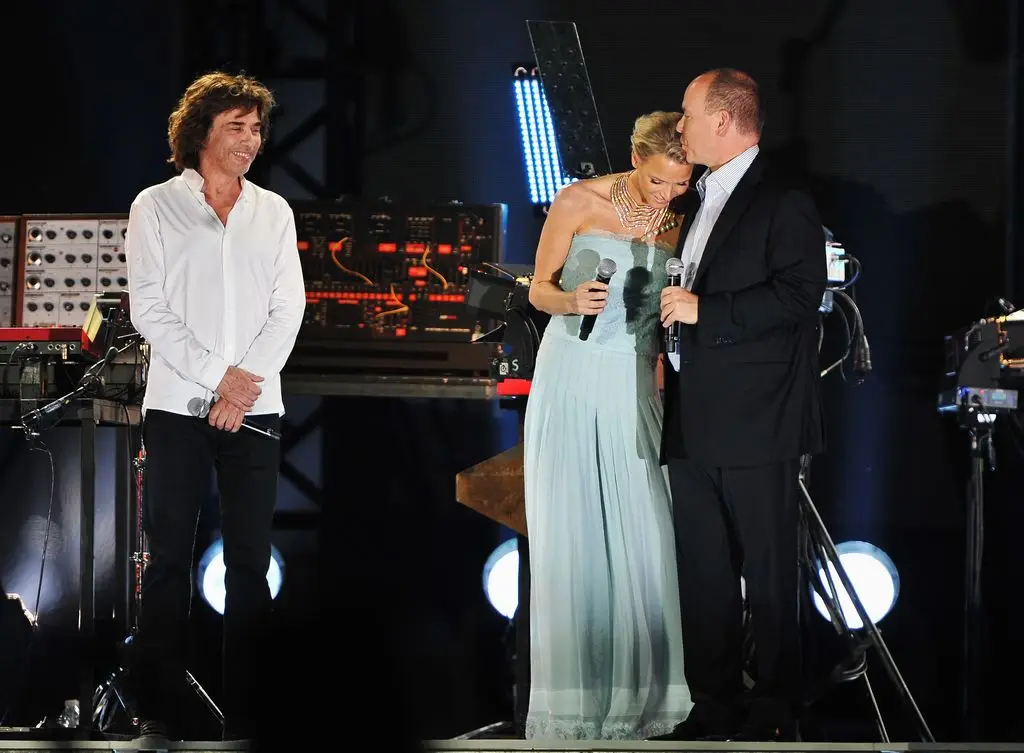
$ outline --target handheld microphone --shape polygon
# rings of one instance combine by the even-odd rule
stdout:
[[[665,330],[665,336],[666,354],[680,355],[680,342],[682,326],[680,322],[672,322]],[[685,266],[681,259],[673,257],[666,260],[665,269],[668,279],[668,286],[682,286],[683,277]]]
[[[618,269],[616,264],[612,259],[604,258],[598,263],[595,281],[605,284],[607,284]],[[597,314],[588,314],[583,317],[579,332],[579,340],[586,341],[589,337],[593,329],[596,319]]]
[[[198,397],[194,397],[188,401],[188,410],[191,415],[200,418],[207,418],[211,406],[210,402]],[[269,438],[277,440],[281,439],[280,433],[272,429],[249,423],[247,419],[243,419],[242,423],[242,427]]]
[[[94,373],[98,375],[101,372],[119,355],[120,351],[116,346],[110,346],[107,350],[101,362],[95,367],[95,371]]]

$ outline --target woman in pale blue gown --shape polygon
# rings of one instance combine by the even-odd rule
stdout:
[[[660,341],[660,292],[666,284],[665,261],[673,255],[680,221],[668,204],[688,188],[690,175],[675,129],[681,114],[657,112],[638,118],[631,138],[633,171],[573,183],[563,188],[552,203],[540,237],[529,297],[534,306],[552,315],[540,347],[525,418],[524,449],[525,496],[531,570],[531,691],[525,732],[528,739],[640,739],[667,732],[685,718],[692,704],[685,681],[671,506],[667,477],[658,460],[663,412],[657,379]],[[611,259],[617,267],[607,286],[594,280],[600,260]],[[598,315],[588,339],[580,340],[581,321],[586,314]]]

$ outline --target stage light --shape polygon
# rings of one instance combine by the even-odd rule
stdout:
[[[570,177],[566,176],[561,165],[553,123],[541,80],[536,69],[520,66],[515,69],[513,88],[526,170],[530,200],[535,205],[550,204],[559,189],[570,182]]]
[[[519,554],[517,547],[517,541],[514,537],[508,539],[493,550],[483,567],[483,583],[485,594],[492,607],[510,621],[515,615],[518,603]]]
[[[33,633],[36,625],[35,617],[17,594],[3,592],[3,584],[0,584],[0,670],[0,725],[7,723],[8,715],[12,713],[28,687],[29,656]]]
[[[896,602],[899,591],[899,577],[897,569],[889,556],[876,546],[862,541],[847,541],[836,546],[840,562],[867,614],[871,621],[877,624],[889,613]],[[829,562],[828,566],[832,584],[837,594],[842,615],[851,629],[863,628],[863,623],[838,575],[834,564]],[[822,597],[812,589],[812,596],[816,609],[827,620],[832,619]],[[820,587],[827,593],[831,590],[823,566],[818,572]]]
[[[15,605],[19,608],[30,625],[33,627],[37,626],[38,620],[38,616],[32,612],[26,604],[23,598],[18,593],[6,593],[6,603],[9,605]]]
[[[207,549],[201,557],[197,570],[197,582],[202,597],[214,610],[223,616],[225,601],[225,578],[226,570],[223,553],[223,540],[219,537]],[[284,559],[276,548],[271,545],[271,559],[267,574],[267,580],[272,600],[278,596],[283,582],[284,572]]]

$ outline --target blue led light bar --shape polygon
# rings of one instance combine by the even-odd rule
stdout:
[[[534,205],[550,204],[558,190],[572,180],[565,174],[561,166],[553,124],[541,81],[536,75],[528,77],[515,77],[513,87],[521,137],[530,199]]]

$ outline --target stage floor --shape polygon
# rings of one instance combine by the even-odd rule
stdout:
[[[991,751],[1024,751],[1024,744],[912,743],[899,742],[881,743],[736,743],[723,742],[709,743],[685,742],[632,742],[628,743],[609,741],[568,742],[543,744],[534,742],[505,740],[453,740],[449,741],[427,741],[425,750],[435,753],[508,753],[523,751],[544,751],[548,753],[578,753],[586,751],[605,753],[637,753],[649,751],[737,751],[759,751],[775,753],[835,751],[845,753],[862,753],[912,751],[923,753],[979,753]]]
[[[32,739],[30,734],[23,739],[16,739],[6,736],[0,740],[0,753],[41,753],[75,751],[93,751],[100,753],[145,752],[168,751],[187,751],[191,753],[223,753],[227,751],[248,751],[248,745],[236,742],[215,742],[211,741],[173,742],[166,748],[140,747],[136,741],[131,739],[94,741],[76,740]]]
[[[523,750],[551,753],[577,753],[591,751],[595,753],[639,753],[649,751],[761,752],[774,753],[834,751],[838,753],[883,753],[887,752],[952,753],[1024,752],[1024,743],[912,743],[902,742],[880,743],[704,743],[583,741],[542,743],[517,740],[454,740],[425,741],[423,745],[424,751],[431,753],[518,753]],[[103,753],[150,752],[158,749],[140,746],[133,740],[79,741],[75,740],[47,740],[31,739],[31,734],[26,734],[24,739],[0,738],[0,753],[45,753],[61,751],[95,751]],[[241,743],[207,742],[172,742],[168,748],[159,750],[195,753],[221,753],[225,751],[247,751],[249,746]],[[385,737],[377,743],[360,742],[357,750],[393,753]],[[316,750],[354,750],[336,736],[325,734],[325,746]],[[297,748],[290,748],[280,753],[304,753]]]

